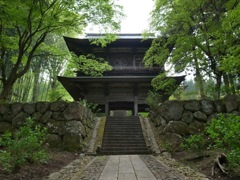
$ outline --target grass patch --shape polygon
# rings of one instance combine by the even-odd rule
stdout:
[[[106,121],[106,117],[102,117],[100,121],[99,127],[97,133],[97,143],[94,144],[96,145],[95,149],[97,149],[102,146],[102,144],[104,132],[105,125]]]

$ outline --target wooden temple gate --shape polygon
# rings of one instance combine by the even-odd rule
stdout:
[[[104,59],[113,67],[112,71],[106,72],[101,77],[94,77],[83,75],[83,72],[77,72],[77,77],[58,77],[58,79],[74,99],[74,100],[85,99],[89,102],[98,104],[100,109],[108,116],[112,110],[129,110],[133,111],[133,115],[137,116],[139,112],[145,112],[147,107],[146,100],[148,93],[152,88],[151,83],[152,79],[165,70],[163,67],[157,67],[147,68],[143,67],[143,59],[146,52],[151,45],[153,38],[148,39],[143,41],[141,34],[121,34],[117,40],[103,48],[90,43],[90,39],[102,37],[98,34],[88,34],[85,38],[81,39],[70,38],[64,37],[69,50],[73,52],[77,55],[84,55],[91,54]],[[173,77],[179,85],[183,81],[185,76],[181,76],[177,77]]]

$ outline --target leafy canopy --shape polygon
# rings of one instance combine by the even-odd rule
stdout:
[[[144,60],[147,66],[157,65],[162,66],[168,61],[172,64],[176,72],[182,72],[189,66],[200,70],[200,75],[207,75],[221,81],[221,77],[227,73],[234,75],[239,72],[239,36],[240,18],[239,14],[240,2],[237,0],[180,0],[182,1],[176,0],[155,0],[155,6],[151,14],[151,22],[149,32],[154,32],[158,38],[153,43],[146,55]],[[198,61],[196,65],[196,60]]]
[[[44,44],[47,36],[51,34],[60,36],[65,35],[80,34],[84,33],[85,28],[89,24],[99,25],[101,30],[105,32],[116,32],[119,28],[119,23],[122,16],[121,7],[115,4],[113,0],[36,0],[0,0],[0,79],[3,85],[3,89],[0,95],[0,99],[6,99],[9,95],[13,86],[17,79],[21,77],[30,69],[33,58],[41,54],[40,48],[46,49],[46,44]]]

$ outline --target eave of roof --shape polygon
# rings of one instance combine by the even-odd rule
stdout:
[[[122,34],[116,34],[118,40],[119,39],[145,39],[142,34],[135,34],[129,33],[126,33]],[[97,39],[102,37],[106,35],[106,34],[91,33],[87,33],[86,36],[85,36],[79,39]],[[152,36],[147,39],[153,39],[156,37]]]
[[[78,82],[125,82],[139,82],[150,81],[156,76],[106,76],[96,77],[86,76],[70,77],[66,77],[58,76],[58,80],[61,81]]]
[[[68,77],[58,76],[58,80],[60,81],[77,82],[116,82],[116,83],[125,81],[126,82],[143,82],[150,81],[157,76],[104,76],[98,77],[84,76],[72,77]],[[173,78],[177,80],[183,80],[185,77],[185,75],[181,76],[170,76],[167,78]]]

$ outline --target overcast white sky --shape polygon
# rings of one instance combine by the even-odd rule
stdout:
[[[148,22],[150,17],[150,13],[152,9],[153,5],[153,1],[151,0],[118,0],[119,4],[123,5],[124,9],[124,13],[126,14],[126,18],[122,21],[121,26],[121,33],[142,33],[148,26]]]
[[[122,5],[124,9],[123,10],[126,17],[122,20],[120,33],[142,33],[148,26],[148,20],[150,17],[150,12],[152,9],[153,5],[153,1],[151,0],[117,0],[117,4],[118,4]],[[92,32],[92,33],[96,33],[97,31],[95,28],[91,27],[89,27],[87,31],[87,33]]]

